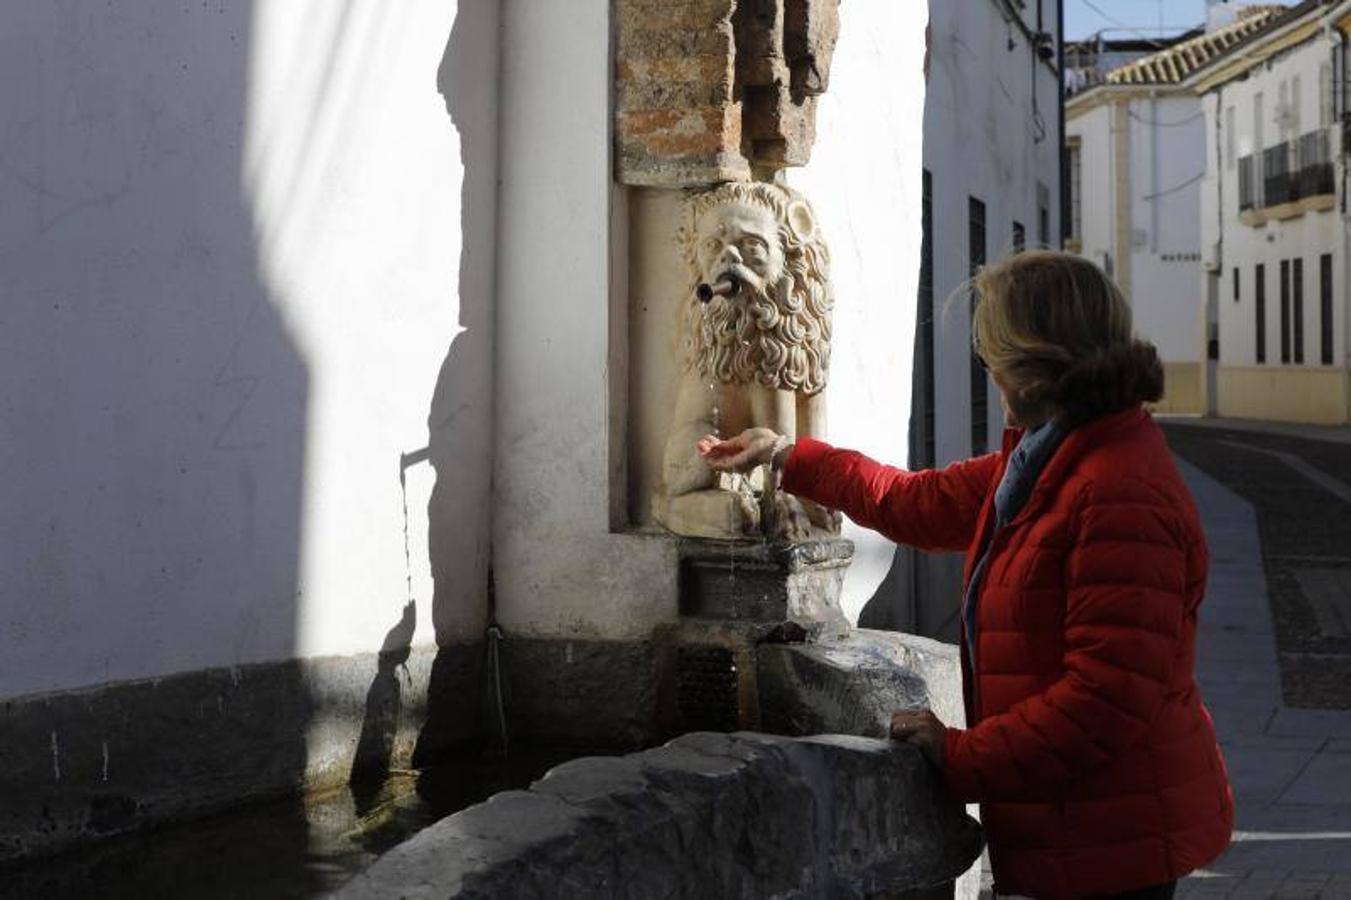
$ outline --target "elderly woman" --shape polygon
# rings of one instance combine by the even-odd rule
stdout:
[[[918,745],[941,769],[951,791],[963,801],[980,802],[997,891],[1041,898],[1171,898],[1178,878],[1214,860],[1229,844],[1234,806],[1215,733],[1194,681],[1197,612],[1205,592],[1208,553],[1197,513],[1156,424],[1140,404],[1160,398],[1164,379],[1156,350],[1133,336],[1130,310],[1116,286],[1093,264],[1068,254],[1024,253],[976,277],[975,350],[1001,392],[1008,426],[1002,450],[935,471],[911,472],[883,466],[857,453],[756,428],[724,442],[710,436],[699,443],[704,459],[715,469],[744,471],[769,463],[787,491],[843,511],[860,524],[927,551],[967,551],[961,623],[967,730],[947,727],[928,711],[896,712],[891,723],[892,738]]]

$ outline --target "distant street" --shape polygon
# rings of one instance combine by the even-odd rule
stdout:
[[[1239,805],[1235,843],[1220,861],[1183,884],[1178,897],[1285,898],[1351,898],[1351,429],[1322,429],[1172,419],[1163,425],[1200,509],[1212,553],[1211,579],[1198,642],[1198,680],[1217,727]]]

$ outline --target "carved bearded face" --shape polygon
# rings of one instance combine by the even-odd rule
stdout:
[[[704,282],[715,283],[730,275],[758,293],[764,294],[783,277],[784,269],[784,255],[775,214],[762,206],[742,203],[733,203],[714,207],[702,216],[697,225],[697,259]]]

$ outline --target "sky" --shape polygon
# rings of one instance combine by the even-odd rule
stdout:
[[[1147,31],[1150,37],[1157,34],[1160,21],[1160,10],[1163,9],[1163,23],[1170,34],[1204,23],[1206,4],[1205,0],[1110,0],[1064,0],[1066,15],[1065,27],[1067,40],[1075,40],[1087,37],[1101,29],[1117,29],[1110,37],[1130,37],[1130,31],[1121,31],[1119,23],[1129,27]],[[1273,2],[1286,2],[1289,6],[1289,0],[1273,0]]]

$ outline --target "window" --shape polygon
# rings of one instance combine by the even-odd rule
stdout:
[[[1279,136],[1279,142],[1284,143],[1291,139],[1293,117],[1291,112],[1289,82],[1285,80],[1280,80],[1278,88],[1278,97],[1275,115]]]
[[[1262,185],[1263,177],[1262,165],[1263,153],[1266,147],[1264,132],[1264,96],[1263,92],[1257,92],[1253,99],[1253,159],[1251,176],[1252,180],[1252,206],[1259,208],[1263,205]]]
[[[1051,244],[1050,229],[1050,190],[1045,184],[1038,182],[1037,190],[1038,196],[1038,247],[1043,248],[1050,248]]]
[[[1280,358],[1282,364],[1289,364],[1291,360],[1291,340],[1290,273],[1290,260],[1281,260],[1280,267]]]
[[[1299,170],[1296,186],[1300,197],[1310,197],[1335,194],[1336,190],[1335,177],[1335,169],[1330,152],[1329,129],[1319,129],[1301,137],[1298,144],[1297,159]]]
[[[1226,108],[1224,125],[1225,135],[1225,168],[1232,171],[1236,162],[1237,141],[1236,128],[1236,109],[1233,105]]]
[[[1331,254],[1323,254],[1320,259],[1320,335],[1321,363],[1328,366],[1333,365],[1334,359],[1333,324],[1333,258]]]
[[[1024,225],[1018,221],[1014,221],[1012,225],[1012,251],[1014,255],[1020,254],[1026,250],[1026,234]]]
[[[1082,146],[1076,143],[1069,146],[1069,165],[1071,224],[1070,237],[1074,240],[1082,242],[1082,208]]]
[[[917,458],[915,468],[933,467],[936,463],[936,446],[935,427],[936,423],[934,297],[933,202],[932,174],[924,169],[922,183],[922,234],[918,313],[919,362],[921,366],[919,394],[923,405],[918,418],[922,425],[922,433],[915,449]]]
[[[1265,177],[1262,197],[1265,205],[1270,206],[1290,202],[1298,199],[1298,187],[1300,174],[1292,154],[1293,143],[1283,142],[1265,150],[1262,155],[1262,164]]]
[[[1297,75],[1292,77],[1289,104],[1286,114],[1286,119],[1288,123],[1289,135],[1288,140],[1293,140],[1302,134],[1302,86],[1301,77]]]
[[[988,425],[989,407],[987,373],[973,349],[970,365],[970,404],[971,446],[972,456],[985,452],[989,444]],[[974,276],[986,262],[986,205],[972,196],[969,200],[969,273]],[[970,298],[971,320],[974,327],[974,312],[977,299],[973,292]]]
[[[1347,51],[1346,41],[1335,43],[1333,52],[1332,93],[1332,106],[1333,122],[1347,113],[1348,107],[1346,91],[1349,72],[1349,62],[1351,58]]]
[[[1255,347],[1256,363],[1261,364],[1266,363],[1266,295],[1265,268],[1264,264],[1257,264],[1255,272]]]
[[[1296,364],[1303,364],[1305,360],[1304,347],[1304,322],[1303,283],[1303,258],[1298,258],[1293,261],[1292,282],[1293,351],[1293,359]]]
[[[1235,267],[1232,274],[1232,283],[1233,301],[1236,303],[1240,302],[1241,296],[1240,269]]]
[[[1256,174],[1259,157],[1256,153],[1239,159],[1239,211],[1244,211],[1254,209],[1258,206],[1258,186]]]
[[[1332,73],[1332,65],[1325,62],[1320,65],[1319,76],[1319,128],[1330,128],[1334,118],[1334,103]]]

